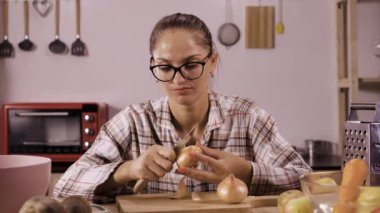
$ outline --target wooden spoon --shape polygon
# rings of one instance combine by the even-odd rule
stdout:
[[[24,31],[25,33],[24,40],[19,43],[18,45],[21,50],[28,51],[32,50],[34,47],[34,45],[29,38],[29,5],[28,0],[24,0]]]

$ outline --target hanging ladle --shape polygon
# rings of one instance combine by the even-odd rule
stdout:
[[[0,43],[0,57],[3,58],[8,57],[12,57],[14,53],[13,47],[11,43],[8,40],[8,0],[3,0],[2,4],[3,20],[3,27],[4,39],[2,43]]]
[[[59,26],[60,20],[59,22],[60,14],[60,0],[56,0],[55,11],[55,40],[49,44],[49,49],[52,53],[61,54],[66,53],[67,48],[65,43],[62,42],[59,38]]]
[[[28,0],[24,0],[24,30],[25,34],[24,36],[24,40],[19,43],[18,45],[20,49],[26,51],[30,51],[34,48],[34,44],[33,43],[29,38],[29,5]]]
[[[284,34],[285,27],[283,21],[283,0],[279,0],[279,15],[278,22],[276,24],[276,30],[277,34]]]
[[[80,0],[76,0],[76,33],[77,31],[76,39],[73,43],[71,49],[71,53],[72,55],[81,56],[85,55],[86,48],[85,44],[81,41],[80,36]]]

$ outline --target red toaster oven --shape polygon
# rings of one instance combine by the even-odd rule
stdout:
[[[93,143],[98,133],[100,128],[108,119],[108,108],[106,104],[102,103],[12,103],[3,105],[3,123],[2,140],[0,146],[0,154],[20,154],[44,156],[51,158],[53,162],[72,162],[78,159]]]

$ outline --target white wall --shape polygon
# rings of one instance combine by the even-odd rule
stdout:
[[[23,39],[22,1],[10,3],[10,40],[15,47],[16,57],[12,59],[0,59],[0,103],[10,102],[67,101],[100,101],[108,103],[111,107],[111,116],[126,105],[158,97],[162,95],[148,69],[148,42],[150,31],[157,20],[162,16],[176,12],[194,13],[206,22],[211,30],[215,40],[218,27],[224,22],[225,2],[221,0],[82,0],[82,38],[89,48],[90,53],[89,57],[75,57],[71,55],[54,55],[48,51],[48,44],[54,39],[54,12],[45,18],[40,17],[35,11],[31,11],[31,40],[39,46],[33,53],[23,52],[17,48],[17,43]],[[235,46],[227,49],[215,41],[221,57],[221,65],[214,83],[215,90],[227,94],[235,94],[251,98],[273,115],[278,122],[281,132],[293,145],[302,146],[305,139],[324,139],[336,142],[338,135],[336,52],[335,2],[330,0],[284,0],[284,11],[285,35],[276,36],[274,49],[263,50],[257,49],[246,49],[244,43],[245,5],[258,5],[259,1],[249,0],[233,0],[233,21],[241,28],[242,38]],[[61,0],[61,39],[70,46],[75,39],[74,10],[75,0]],[[277,0],[261,0],[262,5],[277,5]]]
[[[380,77],[380,57],[374,55],[375,50],[374,49],[375,43],[380,43],[380,1],[374,0],[368,0],[366,1],[360,1],[358,5],[358,61],[358,71],[359,77]],[[375,100],[380,101],[380,87],[375,88],[373,87],[371,88],[363,88],[359,94],[357,102],[372,102]]]

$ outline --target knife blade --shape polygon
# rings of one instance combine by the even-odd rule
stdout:
[[[196,140],[195,139],[193,136],[195,130],[197,126],[196,124],[185,136],[181,141],[177,143],[173,149],[176,155],[176,161],[182,149],[186,147],[191,145],[195,145]],[[149,181],[150,180],[143,179],[139,179],[134,186],[133,191],[135,193],[140,193],[147,185]]]

